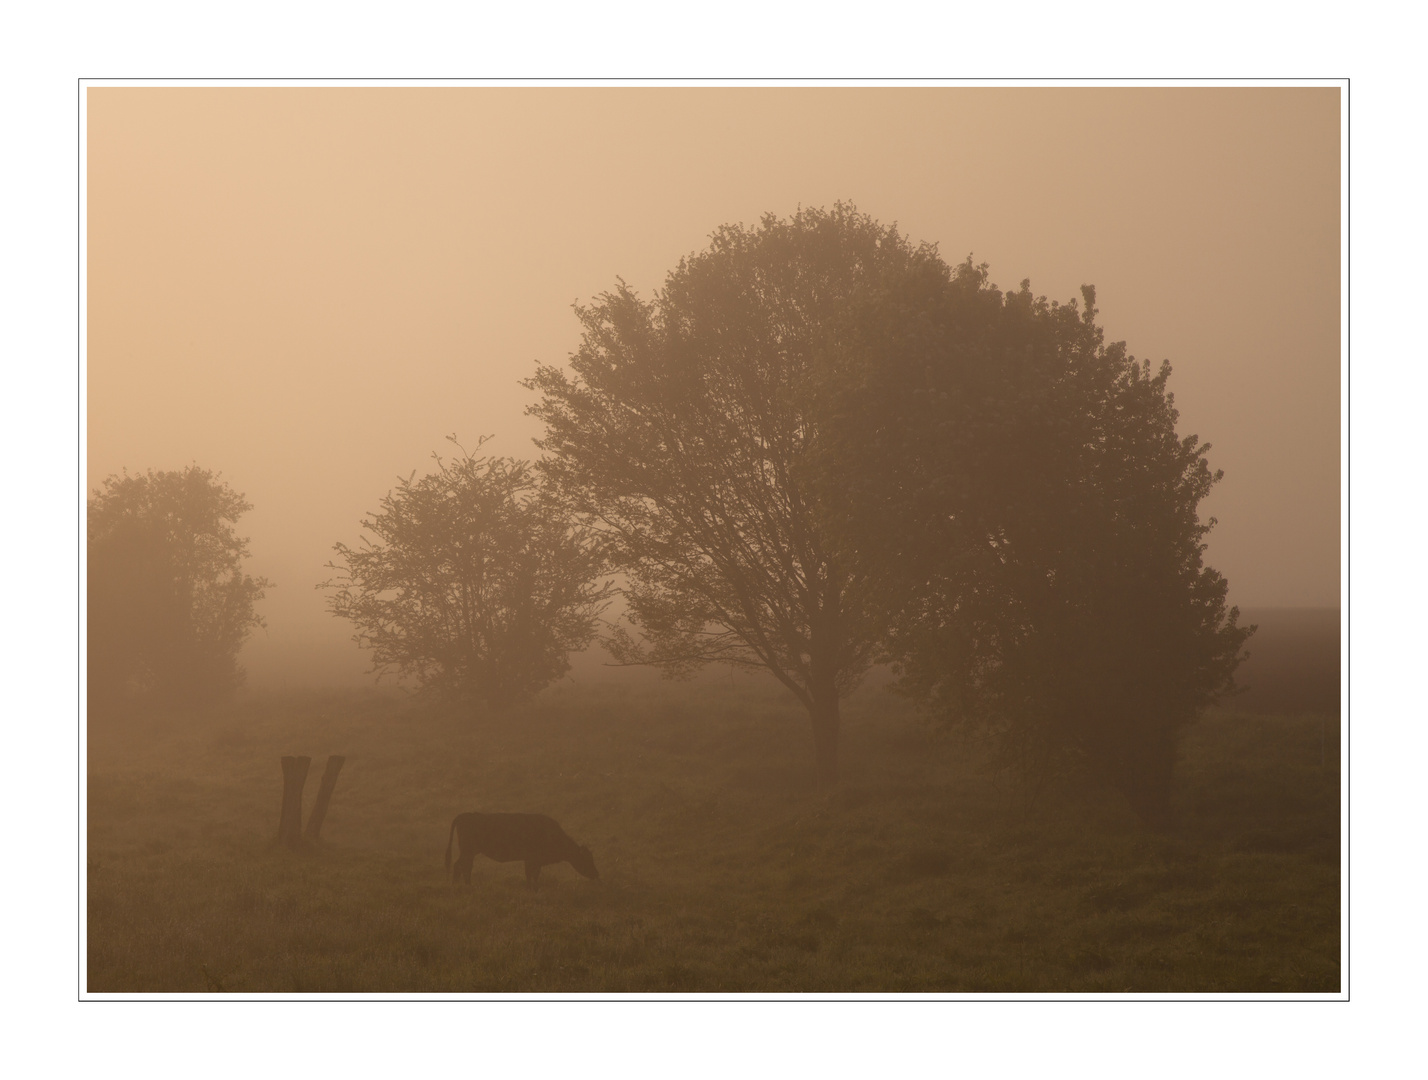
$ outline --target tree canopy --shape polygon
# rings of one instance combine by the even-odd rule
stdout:
[[[219,697],[239,686],[245,675],[237,663],[238,652],[251,630],[264,624],[253,608],[271,582],[242,572],[249,541],[236,535],[233,525],[252,505],[214,473],[194,465],[179,471],[110,475],[87,502],[87,623],[89,696],[92,704],[109,705],[128,699],[187,705]]]
[[[622,282],[577,311],[584,335],[567,371],[543,365],[526,384],[543,396],[529,411],[546,423],[541,467],[580,517],[610,540],[612,557],[627,576],[628,619],[637,634],[617,633],[610,648],[622,662],[649,662],[680,675],[710,661],[766,668],[809,709],[818,764],[825,777],[836,770],[840,696],[853,688],[869,664],[875,642],[864,579],[840,558],[826,531],[820,496],[809,468],[817,441],[819,387],[848,328],[847,315],[885,293],[885,281],[936,255],[843,204],[831,211],[803,210],[786,221],[769,215],[755,228],[727,225],[714,232],[709,248],[682,260],[652,299],[643,300]]]
[[[839,533],[882,602],[884,656],[896,663],[903,689],[945,718],[974,723],[993,733],[1005,758],[1038,780],[1076,768],[1119,789],[1148,818],[1164,817],[1178,733],[1200,709],[1233,687],[1233,674],[1250,631],[1226,605],[1227,581],[1202,561],[1212,520],[1200,522],[1196,507],[1222,475],[1209,469],[1206,443],[1178,435],[1168,363],[1153,372],[1118,343],[1107,345],[1095,320],[1094,289],[1083,288],[1083,307],[1033,297],[1028,283],[1003,294],[970,259],[914,305],[865,312],[834,386],[823,469]]]
[[[548,685],[569,670],[569,653],[588,646],[612,586],[595,582],[604,569],[604,556],[590,531],[571,524],[565,512],[544,494],[528,462],[503,458],[475,457],[464,450],[448,461],[433,453],[438,468],[417,480],[415,471],[381,500],[381,511],[361,521],[365,535],[357,547],[336,543],[337,560],[327,565],[340,575],[318,586],[329,591],[329,611],[356,624],[355,642],[372,651],[374,671],[412,678],[422,690],[471,706],[503,707]]]

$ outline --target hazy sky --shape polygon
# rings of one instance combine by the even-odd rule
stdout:
[[[1338,604],[1340,537],[1340,93],[1338,89],[762,89],[94,88],[88,89],[88,483],[122,469],[212,467],[255,505],[238,528],[251,539],[250,571],[277,582],[260,608],[270,624],[243,651],[252,683],[350,679],[366,666],[317,590],[334,541],[356,542],[358,521],[403,474],[426,469],[446,434],[495,434],[489,452],[534,457],[531,394],[516,384],[540,362],[563,361],[579,341],[572,306],[624,279],[647,296],[681,256],[704,247],[716,226],[845,200],[956,261],[971,253],[1004,288],[1030,277],[1035,292],[1063,300],[1094,283],[1106,333],[1142,358],[1171,360],[1181,433],[1199,433],[1227,476],[1201,510],[1220,518],[1207,552],[1241,606]]]

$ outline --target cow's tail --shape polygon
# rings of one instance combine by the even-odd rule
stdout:
[[[452,861],[452,848],[458,819],[459,817],[453,819],[448,840],[448,845],[445,855],[445,867],[449,877],[451,869]]]

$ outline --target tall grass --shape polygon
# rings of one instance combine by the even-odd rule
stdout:
[[[752,683],[566,688],[504,716],[470,719],[373,693],[253,696],[210,713],[91,729],[88,835],[88,990],[92,992],[1283,992],[1339,990],[1339,776],[1331,728],[1329,761],[1320,767],[1320,717],[1211,714],[1190,732],[1177,775],[1176,827],[1149,833],[1115,799],[1052,791],[1031,804],[1020,787],[985,769],[976,745],[929,729],[890,695],[870,689],[847,704],[842,779],[831,789],[816,785],[806,718],[796,706]],[[527,891],[520,866],[477,859],[471,888],[450,885],[441,864],[452,816],[466,810],[543,811],[594,850],[602,880],[586,881],[565,865],[546,868],[538,892]],[[312,754],[315,777],[329,752],[348,755],[318,849],[301,855],[275,847],[283,754]]]

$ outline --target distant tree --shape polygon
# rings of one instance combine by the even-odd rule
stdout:
[[[375,672],[413,678],[421,689],[469,705],[503,707],[546,686],[569,670],[568,653],[588,646],[612,586],[594,583],[604,568],[604,557],[589,531],[572,525],[563,509],[543,494],[528,462],[472,456],[464,450],[449,462],[434,454],[437,470],[417,480],[414,472],[381,500],[381,512],[360,522],[366,533],[358,547],[335,544],[338,560],[327,565],[341,575],[318,586],[330,591],[328,610],[358,627],[353,641],[372,651]]]
[[[525,384],[543,396],[529,411],[547,424],[541,467],[576,513],[610,541],[613,558],[627,576],[628,619],[643,641],[622,627],[607,645],[621,663],[652,663],[677,676],[710,662],[766,668],[804,705],[810,715],[817,766],[826,779],[836,775],[841,699],[865,673],[874,644],[864,580],[840,559],[824,528],[824,516],[807,467],[817,438],[818,388],[840,344],[850,311],[881,296],[886,278],[937,258],[849,206],[802,211],[787,221],[766,215],[757,228],[726,225],[715,232],[709,249],[682,260],[650,302],[639,299],[624,283],[576,311],[585,332],[567,372],[545,365]]]
[[[265,625],[253,608],[271,582],[242,573],[249,542],[235,534],[233,525],[252,506],[211,471],[192,466],[180,471],[110,476],[88,501],[87,608],[88,682],[91,704],[108,706],[127,699],[185,706],[221,697],[240,685],[244,676],[236,657],[251,629]]]
[[[1165,819],[1178,737],[1198,711],[1229,690],[1249,629],[1226,604],[1227,581],[1203,562],[1204,538],[1216,521],[1200,522],[1196,507],[1222,475],[1211,471],[1197,436],[1178,437],[1167,363],[1154,373],[1095,325],[1094,289],[1083,288],[1084,310],[1032,297],[1028,283],[1003,295],[969,259],[940,284],[928,278],[900,289],[904,307],[865,312],[832,392],[823,473],[838,530],[881,602],[886,656],[896,664],[903,690],[945,718],[972,723],[992,733],[1003,755],[1035,781],[1074,771],[1118,788],[1148,821]]]

